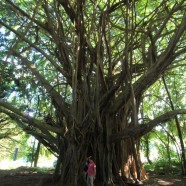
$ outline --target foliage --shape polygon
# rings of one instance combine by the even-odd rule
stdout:
[[[162,137],[162,142],[168,153],[170,143],[163,143],[166,139],[170,139],[176,143],[178,143],[175,139],[177,130],[182,153],[184,149],[181,128],[186,127],[179,123],[177,114],[186,114],[185,106],[180,102],[184,99],[184,90],[178,97],[177,86],[182,87],[183,80],[176,85],[179,73],[184,74],[185,67],[181,71],[179,67],[185,65],[185,32],[186,28],[185,15],[186,4],[184,0],[174,1],[169,2],[165,0],[151,1],[83,1],[79,0],[75,1],[62,0],[40,1],[36,0],[28,1],[21,1],[1,0],[0,5],[0,17],[2,49],[0,53],[1,61],[5,70],[1,72],[3,78],[2,82],[4,89],[0,93],[3,99],[0,100],[0,110],[14,120],[18,126],[27,133],[32,135],[53,153],[57,155],[63,164],[62,181],[64,185],[77,185],[78,178],[71,179],[69,172],[75,176],[80,175],[81,165],[89,152],[96,157],[98,170],[98,179],[102,180],[102,185],[108,185],[112,177],[113,166],[117,174],[121,168],[122,175],[129,179],[139,180],[146,176],[141,176],[142,168],[139,163],[138,144],[140,138],[150,132],[159,124],[163,125],[162,129],[166,135],[157,130],[155,132]],[[172,118],[176,120],[176,128],[169,122]],[[124,172],[127,167],[128,173]],[[166,91],[171,88],[171,92]],[[149,135],[152,140],[153,135]]]
[[[153,164],[147,164],[149,163],[144,164],[144,167],[146,171],[150,173],[154,173],[158,175],[179,175],[181,174],[180,167],[180,163],[177,159],[177,161],[173,161],[169,162],[164,159],[161,159],[154,161]]]
[[[0,146],[1,156],[0,158],[3,159],[6,157],[8,159],[13,159],[15,148],[19,148],[19,153],[18,153],[20,157],[24,157],[24,154],[21,149],[23,149],[26,147],[24,143],[25,140],[27,140],[27,136],[20,128],[16,127],[16,123],[8,117],[2,113],[0,113],[1,118],[0,121],[0,127],[1,131],[0,138],[1,145]]]
[[[150,149],[156,149],[158,152],[158,158],[168,159],[168,158],[180,160],[181,148],[178,136],[178,132],[176,126],[175,121],[170,121],[165,124],[161,125],[154,129],[152,133],[148,135],[149,145]],[[156,117],[156,113],[157,114],[170,109],[170,103],[162,81],[159,81],[152,86],[152,87],[148,89],[144,98],[143,106],[144,110],[143,111],[144,115],[143,117],[147,120],[149,120]],[[183,104],[185,99],[185,95],[183,87],[185,83],[185,67],[181,66],[177,68],[171,68],[169,72],[167,72],[166,82],[169,89],[172,100],[174,102],[175,108],[184,108],[185,105]],[[186,140],[185,135],[185,115],[179,117],[179,121],[184,142]],[[152,157],[154,153],[149,153],[150,158],[153,162],[154,157]],[[143,143],[143,152],[146,153],[146,147]],[[153,112],[149,108],[153,106]],[[180,81],[176,81],[177,78]],[[144,143],[144,140],[141,142]]]

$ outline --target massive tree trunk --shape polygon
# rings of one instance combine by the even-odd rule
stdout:
[[[83,130],[78,134],[77,130],[74,129],[71,136],[67,135],[66,137],[67,143],[63,148],[63,155],[61,155],[62,159],[62,169],[61,184],[64,185],[75,186],[77,183],[82,184],[83,180],[83,166],[86,160],[87,156],[91,155],[94,159],[97,166],[96,184],[103,186],[113,185],[117,178],[118,178],[117,182],[121,181],[119,176],[122,176],[124,181],[134,183],[144,179],[145,177],[144,171],[141,163],[139,151],[136,147],[138,141],[132,136],[123,141],[112,142],[110,138],[114,133],[121,130],[125,130],[125,127],[129,126],[130,128],[129,122],[124,124],[124,119],[116,116],[110,113],[109,114],[109,110],[105,109],[107,111],[102,114],[97,113],[95,108],[94,118],[93,122],[90,130],[83,134]],[[89,117],[92,119],[94,117]],[[93,121],[88,121],[89,123]],[[128,117],[124,117],[125,119]]]
[[[98,130],[99,133],[97,135],[97,142],[95,141],[97,143],[96,146],[97,146],[96,149],[97,171],[97,179],[100,183],[100,185],[105,185],[103,186],[110,185],[111,185],[113,181],[112,179],[113,173],[112,174],[113,168],[113,155],[114,151],[113,150],[112,143],[110,143],[110,139],[109,138],[112,133],[112,123],[114,122],[113,118],[108,114],[110,113],[106,113],[103,117],[101,121],[102,126],[100,131]]]
[[[65,153],[64,160],[62,162],[62,166],[63,166],[62,170],[61,179],[61,185],[72,186],[76,186],[78,182],[79,164],[79,159],[80,151],[78,150],[78,146],[74,144],[73,145],[73,141],[72,143],[68,143],[67,148],[66,150],[65,148]]]

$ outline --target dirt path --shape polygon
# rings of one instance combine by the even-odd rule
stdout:
[[[51,181],[52,177],[52,171],[44,172],[46,173],[35,171],[31,170],[33,169],[22,167],[19,168],[11,170],[0,170],[0,186],[39,186],[39,182],[40,184],[44,179],[45,181],[45,183],[41,185],[50,186],[54,186]],[[176,176],[164,176],[150,175],[148,180],[145,181],[144,186],[186,186],[186,177]]]
[[[186,186],[186,177],[178,176],[162,175],[151,175],[148,180],[146,180],[144,185],[147,186]]]
[[[21,167],[16,169],[10,170],[0,170],[0,186],[36,186],[41,182],[44,177],[51,180],[52,178],[52,171],[46,172],[42,173],[44,172],[33,171],[32,169],[23,167]],[[49,186],[51,185],[51,183],[49,185],[47,184],[45,185]]]

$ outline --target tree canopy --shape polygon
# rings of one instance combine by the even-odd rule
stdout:
[[[176,73],[179,68],[185,66],[186,38],[185,34],[186,26],[186,4],[185,0],[169,1],[165,0],[145,1],[101,0],[97,1],[73,0],[42,0],[1,0],[0,5],[0,34],[1,48],[0,52],[1,68],[0,112],[7,115],[16,122],[18,126],[35,137],[52,152],[59,155],[60,159],[64,166],[62,173],[62,183],[68,185],[76,185],[79,179],[82,168],[82,163],[86,158],[87,154],[91,152],[96,159],[99,176],[96,178],[106,185],[111,183],[111,175],[122,170],[122,175],[127,179],[141,179],[145,178],[140,172],[141,167],[139,158],[137,141],[157,125],[174,118],[176,122],[180,140],[184,149],[182,135],[178,121],[177,114],[186,114],[184,106],[179,109],[175,108],[170,95],[168,99],[173,104],[164,112],[160,112],[151,120],[144,120],[140,126],[140,108],[144,114],[148,107],[141,107],[145,96],[153,85],[163,78],[170,77],[170,73]],[[131,172],[126,173],[126,166],[131,167]],[[169,93],[164,80],[165,88],[164,92]],[[75,166],[72,162],[81,162]],[[69,179],[74,175],[74,180]],[[158,87],[155,91],[161,91]],[[153,107],[148,109],[153,111]]]

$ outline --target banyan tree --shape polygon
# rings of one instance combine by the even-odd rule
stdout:
[[[82,178],[82,170],[87,156],[92,154],[97,165],[96,182],[102,185],[113,185],[114,178],[118,178],[121,185],[125,182],[137,182],[144,179],[146,175],[140,160],[140,138],[149,132],[157,125],[186,112],[185,110],[173,110],[141,125],[139,121],[139,111],[144,92],[172,68],[185,63],[186,39],[185,35],[186,25],[186,2],[182,0],[173,1],[161,0],[154,1],[116,0],[101,0],[97,1],[73,0],[1,0],[0,5],[0,33],[1,49],[0,53],[1,67],[1,89],[0,112],[4,113],[17,122],[17,126],[22,128],[26,132],[32,135],[52,152],[58,156],[58,163],[56,167],[56,176],[59,171],[59,166],[62,162],[61,176],[58,185],[73,186],[80,185]],[[182,154],[183,166],[185,171],[185,155],[183,149]],[[180,142],[184,150],[183,141],[180,134]]]

